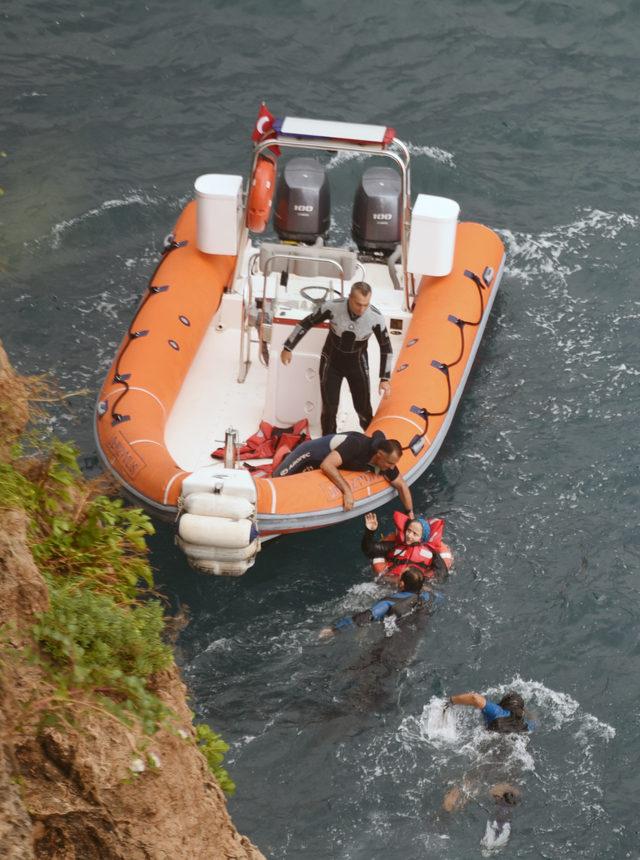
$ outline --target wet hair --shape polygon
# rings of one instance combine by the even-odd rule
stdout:
[[[510,691],[503,696],[499,703],[499,706],[511,712],[513,716],[522,718],[524,711],[524,700],[520,695],[512,691]]]
[[[392,439],[385,439],[377,446],[377,450],[384,453],[388,455],[393,454],[397,454],[399,458],[402,454],[402,447],[398,440]]]
[[[505,790],[502,795],[501,800],[503,803],[509,806],[514,806],[518,804],[520,800],[520,797],[518,792],[511,790]]]
[[[425,530],[423,521],[417,518],[413,518],[415,519],[408,520],[405,526],[404,533],[406,536],[406,531],[411,525],[416,524],[420,526],[421,532],[421,540],[425,540]]]
[[[421,591],[423,583],[423,573],[418,567],[410,565],[402,572],[401,577],[404,583],[404,591],[418,593]]]
[[[502,708],[510,712],[510,716],[497,718],[488,725],[488,730],[502,733],[527,732],[528,727],[524,717],[525,708],[523,698],[517,693],[513,691],[508,691],[502,698],[498,704]]]
[[[355,290],[365,297],[371,295],[372,291],[371,286],[367,282],[363,281],[359,281],[354,283],[351,287],[350,294],[352,294]]]

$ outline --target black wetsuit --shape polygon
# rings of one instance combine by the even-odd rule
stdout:
[[[383,431],[376,431],[369,437],[354,430],[340,434],[329,434],[300,444],[287,456],[273,473],[274,477],[291,475],[319,468],[324,459],[333,451],[337,451],[342,460],[341,469],[353,471],[370,471],[379,472],[390,482],[395,480],[400,474],[396,465],[386,470],[379,470],[369,462],[386,439]]]
[[[376,602],[371,608],[340,619],[333,625],[333,629],[339,630],[354,626],[360,627],[375,621],[380,621],[390,615],[394,615],[399,620],[408,615],[425,608],[431,611],[437,606],[444,602],[445,598],[441,593],[424,589],[418,593],[412,592],[397,592]]]
[[[361,545],[362,551],[369,559],[378,558],[387,558],[389,553],[395,548],[395,539],[375,539],[375,532],[370,530],[365,527]],[[430,546],[429,549],[433,556],[431,564],[427,567],[421,564],[414,562],[400,562],[408,567],[410,565],[422,568],[424,573],[429,571],[429,578],[439,583],[444,582],[448,577],[448,570],[444,561],[438,552]]]
[[[320,381],[322,400],[321,426],[323,435],[336,433],[336,419],[342,382],[346,377],[354,404],[362,428],[366,429],[372,419],[367,344],[369,337],[374,334],[380,346],[380,379],[386,381],[390,379],[392,360],[392,348],[384,318],[378,309],[370,305],[360,317],[351,313],[347,297],[324,302],[311,314],[298,323],[284,345],[284,349],[292,351],[305,334],[313,327],[329,319],[330,329],[322,351],[320,366]]]

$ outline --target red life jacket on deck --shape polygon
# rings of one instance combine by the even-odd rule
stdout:
[[[291,427],[283,428],[276,427],[265,421],[260,422],[259,430],[245,441],[239,448],[237,457],[241,460],[272,458],[272,462],[255,467],[245,464],[251,471],[258,471],[262,474],[269,475],[294,448],[309,437],[309,427],[307,419],[302,419]],[[224,447],[220,447],[211,453],[211,457],[215,459],[224,459]]]
[[[427,541],[408,546],[405,542],[405,531],[410,519],[406,514],[396,511],[393,515],[396,531],[394,535],[386,536],[386,541],[394,537],[394,546],[387,554],[384,564],[380,565],[380,559],[373,559],[374,571],[385,576],[400,577],[409,565],[415,566],[422,570],[425,579],[433,578],[434,574],[432,569],[433,555],[432,550],[438,551],[447,567],[451,568],[452,558],[450,550],[442,540],[444,528],[444,520],[437,518],[431,518],[427,520],[430,527],[430,533]]]

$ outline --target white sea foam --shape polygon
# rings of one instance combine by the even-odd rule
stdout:
[[[377,600],[382,598],[388,591],[388,587],[384,587],[372,581],[357,583],[350,587],[344,596],[340,598],[337,607],[333,604],[333,611],[343,615],[350,614],[368,607]]]
[[[455,168],[454,158],[453,154],[441,148],[434,146],[423,145],[419,146],[408,143],[407,145],[410,155],[414,158],[426,157],[445,165],[449,167]],[[347,162],[354,160],[364,160],[369,157],[365,153],[347,151],[347,152],[340,151],[333,155],[327,164],[327,169],[332,170]]]
[[[538,234],[526,233],[516,233],[506,229],[498,231],[505,241],[507,252],[506,272],[512,276],[516,276],[528,284],[532,278],[542,275],[553,275],[564,283],[569,275],[579,271],[582,267],[580,260],[595,238],[615,240],[624,229],[637,229],[640,219],[627,213],[607,212],[597,209],[584,209],[582,215],[572,222],[554,227],[550,230]],[[621,240],[621,247],[626,244]]]
[[[640,375],[640,367],[632,352],[620,353],[620,343],[630,343],[634,326],[640,315],[635,297],[602,307],[600,299],[592,295],[581,279],[575,277],[588,259],[590,280],[594,269],[612,270],[640,225],[640,217],[626,213],[594,209],[582,209],[574,220],[538,234],[500,231],[506,245],[508,274],[527,288],[523,311],[532,326],[539,330],[548,350],[548,361],[564,372],[562,390],[555,396],[546,390],[538,397],[533,390],[529,399],[530,418],[557,424],[572,422],[583,416],[611,422],[620,416],[619,402]],[[583,396],[573,397],[571,389],[576,383],[583,389],[588,384]],[[611,399],[618,408],[607,408]]]
[[[390,615],[383,618],[384,632],[385,637],[390,637],[397,633],[399,629],[395,616]]]
[[[546,687],[543,683],[524,679],[517,675],[510,684],[502,688],[488,691],[490,695],[502,696],[508,689],[514,689],[521,693],[530,710],[539,710],[540,717],[544,719],[543,725],[545,729],[549,727],[555,730],[574,724],[575,729],[583,732],[594,733],[602,739],[607,741],[615,737],[616,732],[614,727],[581,710],[579,702],[573,698],[569,694],[558,692]]]
[[[353,160],[364,160],[367,156],[360,152],[342,151],[338,151],[331,157],[326,166],[328,171],[337,168],[343,164]]]
[[[531,717],[539,723],[534,735],[498,735],[485,731],[476,709],[459,707],[444,709],[445,699],[433,696],[418,715],[405,717],[396,730],[395,739],[377,758],[376,765],[379,772],[388,776],[391,767],[400,781],[427,786],[439,781],[444,792],[449,784],[466,785],[473,796],[486,790],[491,780],[505,778],[516,783],[523,781],[526,773],[536,774],[536,790],[543,791],[550,803],[558,802],[589,821],[602,816],[602,770],[606,746],[615,736],[615,728],[584,710],[571,695],[551,689],[541,682],[515,676],[507,685],[487,690],[487,695],[496,701],[510,688],[522,693]],[[482,845],[489,854],[504,846],[491,818]],[[561,757],[545,754],[545,736],[561,733],[563,753]],[[553,749],[558,742],[550,739]]]
[[[482,857],[488,857],[501,850],[508,843],[511,831],[511,825],[507,822],[501,825],[496,821],[487,821],[486,826],[485,833],[481,841],[482,853]]]
[[[205,652],[230,652],[233,647],[233,640],[228,638],[224,638],[217,639],[213,641],[206,647]]]
[[[115,199],[105,201],[98,206],[85,212],[80,215],[70,219],[66,219],[53,226],[51,230],[51,247],[55,249],[59,248],[61,244],[63,234],[72,227],[89,219],[101,216],[106,211],[111,209],[124,207],[132,205],[140,205],[145,206],[157,204],[158,200],[139,192],[133,192],[121,198]]]
[[[454,157],[452,153],[438,147],[423,145],[420,146],[409,143],[408,148],[412,157],[418,157],[425,156],[455,169]]]
[[[426,721],[423,719],[423,725],[426,736],[434,743],[439,742],[446,744],[450,744],[458,740],[458,734],[456,725],[455,714],[451,708],[445,709],[442,700],[433,698],[427,707],[426,715],[423,711],[423,718],[426,717]]]

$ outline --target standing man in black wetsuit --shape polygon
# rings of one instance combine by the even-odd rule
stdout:
[[[365,282],[357,282],[352,285],[349,297],[322,302],[317,309],[297,324],[285,343],[281,355],[282,362],[286,365],[290,363],[292,350],[310,329],[326,320],[330,320],[330,330],[323,348],[320,365],[320,381],[322,401],[321,423],[323,436],[336,432],[336,419],[342,381],[346,377],[362,429],[366,429],[372,419],[367,344],[369,337],[374,334],[380,346],[380,393],[384,398],[390,395],[390,381],[392,358],[392,346],[383,316],[371,303],[371,287]]]

